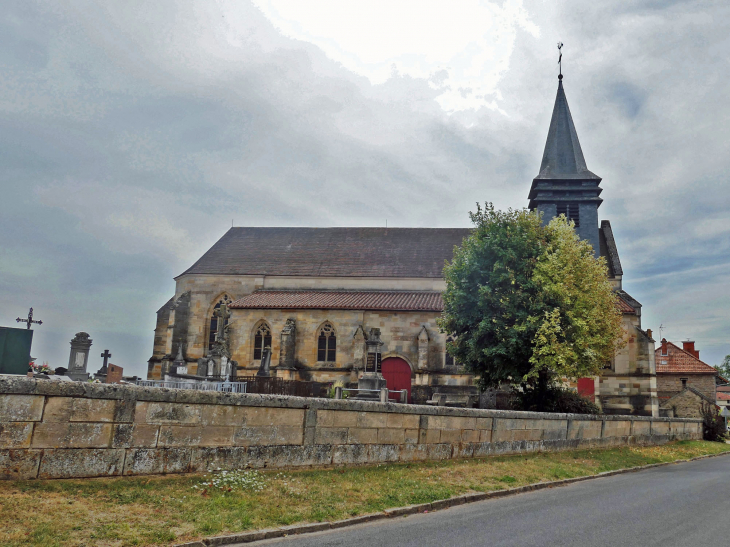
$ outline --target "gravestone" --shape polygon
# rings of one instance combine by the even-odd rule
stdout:
[[[379,328],[371,328],[368,338],[366,341],[367,352],[365,364],[365,371],[362,376],[358,381],[358,389],[368,391],[358,392],[357,399],[374,400],[380,400],[381,396],[380,391],[388,385],[381,372],[381,365],[382,361],[381,350],[383,343],[380,338],[381,333]]]
[[[87,381],[89,378],[87,371],[89,350],[93,340],[89,338],[89,334],[85,332],[78,332],[70,342],[71,348],[67,376],[76,381]]]
[[[260,367],[257,373],[257,377],[270,377],[271,348],[268,346],[263,349]]]
[[[296,344],[296,323],[294,318],[287,319],[284,327],[282,330],[280,340],[280,347],[279,368],[294,368]]]
[[[4,327],[0,327],[0,374],[14,374],[25,375],[29,369],[31,347],[33,334],[33,330]]]
[[[183,355],[182,344],[178,345],[178,352],[176,357],[171,368],[171,372],[175,374],[188,374],[188,367]]]
[[[105,384],[108,372],[108,360],[112,355],[107,348],[103,353],[100,355],[103,359],[103,364],[101,368],[94,374],[94,378]]]
[[[108,366],[108,371],[106,379],[106,383],[120,383],[122,379],[123,373],[123,368],[116,365],[110,363]]]

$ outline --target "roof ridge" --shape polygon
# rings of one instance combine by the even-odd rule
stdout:
[[[343,230],[355,230],[374,229],[387,231],[392,230],[474,230],[470,227],[410,227],[356,226],[272,226],[236,226],[227,229],[226,233],[234,230],[247,229],[265,229],[288,230],[300,230],[304,229],[319,230],[332,230],[336,229]]]
[[[680,351],[684,353],[694,359],[708,366],[711,366],[701,360],[693,354],[678,346],[674,343],[670,341],[667,341],[668,344],[670,344]]]
[[[407,293],[440,294],[443,292],[437,290],[399,289],[328,289],[306,288],[300,289],[257,289],[253,293],[270,292],[330,292],[353,293]]]

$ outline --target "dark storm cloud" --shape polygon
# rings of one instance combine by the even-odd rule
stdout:
[[[218,2],[28,2],[7,2],[0,23],[0,153],[3,199],[0,208],[0,307],[5,325],[33,304],[45,323],[36,331],[34,354],[56,366],[65,365],[68,340],[79,330],[89,331],[100,349],[111,348],[115,363],[141,375],[151,351],[155,312],[174,292],[172,277],[182,272],[234,222],[238,225],[378,225],[405,226],[466,226],[475,201],[491,200],[501,207],[524,207],[531,178],[537,174],[555,94],[555,40],[566,42],[566,90],[589,167],[604,178],[602,217],[612,219],[626,273],[627,287],[644,305],[646,327],[664,321],[671,337],[695,336],[710,361],[728,352],[726,309],[730,298],[722,282],[729,260],[728,146],[722,120],[726,118],[728,9],[722,4],[668,3],[527,3],[530,18],[542,29],[540,38],[519,32],[508,70],[499,85],[501,113],[486,109],[445,114],[436,102],[445,74],[434,74],[429,81],[400,74],[377,86],[335,64],[313,45],[284,38],[251,4]]]

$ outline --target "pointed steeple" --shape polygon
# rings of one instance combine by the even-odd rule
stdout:
[[[588,170],[579,141],[563,87],[561,75],[545,148],[539,173],[536,179],[562,179],[601,180],[598,176]]]
[[[575,222],[578,235],[592,244],[595,252],[599,251],[598,217],[597,210],[603,200],[599,196],[602,191],[600,187],[601,178],[588,170],[567,101],[560,73],[558,89],[539,174],[533,180],[529,195],[529,209],[541,212],[546,223],[556,216],[563,214]]]

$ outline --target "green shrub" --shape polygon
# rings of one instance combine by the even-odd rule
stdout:
[[[723,441],[727,433],[724,418],[719,413],[718,407],[716,405],[706,402],[702,402],[701,411],[703,423],[703,439],[710,441]]]
[[[571,389],[554,385],[549,387],[544,391],[526,387],[521,390],[515,389],[512,394],[513,406],[515,410],[555,413],[594,414],[600,414],[600,409],[596,404]]]

